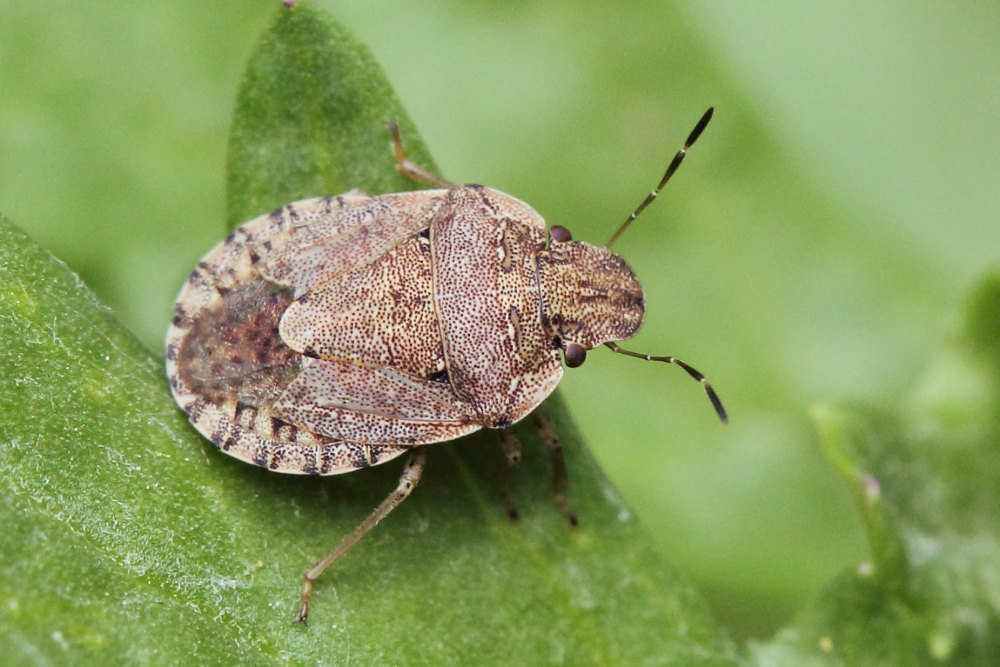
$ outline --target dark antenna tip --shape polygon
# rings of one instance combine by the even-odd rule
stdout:
[[[689,135],[687,140],[685,143],[685,148],[688,148],[695,143],[710,121],[714,113],[714,107],[710,107],[703,115]]]
[[[720,399],[717,394],[711,386],[706,384],[705,389],[712,404],[720,420],[724,424],[728,424],[728,415]]]
[[[699,137],[704,130],[714,114],[714,107],[710,107],[702,116],[688,136],[683,147],[676,153],[668,165],[659,183],[619,227],[607,242],[605,247],[610,247],[642,212],[647,207],[653,202],[676,171],[684,159],[688,150]]]
[[[720,399],[714,389],[705,377],[697,370],[685,362],[673,356],[654,356],[627,350],[612,342],[606,342],[605,346],[612,350],[613,352],[648,361],[657,361],[672,364],[681,368],[702,385],[720,420],[724,424],[728,424],[728,415]]]

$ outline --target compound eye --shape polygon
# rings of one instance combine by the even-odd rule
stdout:
[[[564,359],[567,367],[574,368],[581,366],[584,362],[586,358],[586,349],[581,345],[574,343],[569,343],[564,350]]]
[[[550,234],[550,240],[556,242],[568,242],[572,240],[571,232],[566,228],[562,226],[557,225],[550,228],[549,232]]]

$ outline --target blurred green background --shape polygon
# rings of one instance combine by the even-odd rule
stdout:
[[[562,390],[597,456],[670,562],[692,579],[736,636],[767,636],[835,574],[866,557],[861,531],[845,490],[823,458],[806,410],[813,404],[847,399],[890,405],[921,389],[925,360],[955,328],[965,293],[1000,254],[1000,122],[1000,5],[990,2],[768,3],[768,8],[732,1],[604,3],[566,0],[381,2],[321,1],[373,49],[448,179],[490,184],[528,201],[552,223],[568,226],[576,237],[602,243],[654,183],[704,108],[716,105],[717,116],[662,199],[617,244],[647,288],[648,320],[630,348],[684,358],[709,376],[731,412],[731,425],[720,427],[699,387],[675,369],[595,352],[583,368],[568,373]],[[280,4],[274,1],[137,3],[124,1],[31,3],[0,2],[0,210],[71,266],[153,350],[159,350],[175,292],[195,261],[223,235],[225,137],[245,57]]]

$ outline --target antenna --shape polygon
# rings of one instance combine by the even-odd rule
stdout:
[[[653,356],[626,350],[613,342],[606,342],[605,345],[614,352],[648,361],[658,361],[676,365],[683,369],[693,378],[702,384],[719,418],[724,424],[728,422],[728,416],[718,396],[706,378],[698,371],[686,363],[672,356]],[[698,125],[703,126],[703,122]]]
[[[658,185],[646,197],[642,202],[628,217],[607,242],[606,247],[610,247],[638,216],[648,206],[655,200],[660,192],[679,167],[686,155],[687,150],[693,145],[705,128],[712,117],[715,108],[709,108],[703,115],[689,135],[683,146],[672,159]]]

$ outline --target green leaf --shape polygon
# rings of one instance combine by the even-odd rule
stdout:
[[[258,655],[226,623],[204,623],[217,598],[231,589],[245,573],[228,573],[219,548],[229,540],[211,514],[227,504],[207,451],[194,445],[188,429],[171,405],[160,365],[62,265],[4,219],[0,225],[0,388],[0,524],[5,528],[0,558],[0,637],[4,658],[14,664],[78,662],[107,663],[122,659],[168,662],[200,646],[209,655],[231,649],[234,660]]]
[[[67,269],[5,220],[0,230],[0,410],[0,521],[5,533],[0,555],[0,653],[15,663],[305,663],[636,663],[725,664],[734,661],[733,649],[689,585],[669,568],[627,506],[598,470],[557,400],[550,407],[567,449],[571,500],[582,522],[572,530],[552,503],[547,452],[530,426],[519,429],[525,445],[524,463],[504,477],[522,519],[507,519],[496,479],[506,463],[491,433],[430,449],[427,474],[415,494],[317,583],[309,626],[293,625],[301,572],[366,515],[392,488],[400,468],[391,464],[329,480],[269,473],[226,457],[196,434],[169,397],[159,358],[139,345]],[[426,154],[370,57],[328,17],[301,6],[282,11],[253,55],[239,98],[230,149],[230,218],[236,220],[304,195],[333,193],[359,184],[374,192],[399,188],[382,122],[399,119],[411,156],[428,165]]]
[[[311,196],[327,196],[359,187],[372,194],[413,190],[419,186],[396,171],[387,124],[391,121],[399,124],[408,158],[435,170],[427,151],[370,53],[353,39],[342,26],[306,7],[298,6],[282,13],[273,27],[267,31],[252,54],[238,94],[237,109],[231,130],[227,168],[229,221],[232,226],[292,201]]]
[[[0,654],[10,663],[499,662],[709,662],[733,660],[734,652],[691,591],[648,545],[653,541],[608,486],[556,404],[570,463],[571,497],[583,523],[571,531],[552,505],[546,451],[525,426],[526,462],[505,477],[523,520],[506,520],[496,478],[504,463],[489,435],[431,448],[428,474],[413,497],[319,581],[310,627],[292,626],[300,571],[354,526],[395,483],[397,464],[323,481],[280,476],[230,460],[194,433],[168,397],[159,360],[132,337],[62,265],[4,220],[0,226],[0,559]],[[775,531],[742,551],[737,544],[745,512],[720,525],[699,504],[692,531],[661,531],[725,549],[690,550],[673,543],[668,558],[706,571],[719,603],[755,607],[754,621],[780,605],[782,592],[772,584],[764,604],[753,604],[769,577],[801,595],[804,586],[787,567],[768,567],[767,554],[830,551],[839,533],[826,521],[789,529],[785,506],[826,505],[800,464],[775,443],[802,440],[779,425],[796,419],[795,401],[857,383],[860,395],[875,395],[911,374],[896,348],[921,349],[951,292],[939,286],[969,276],[968,252],[937,252],[947,239],[966,239],[982,256],[994,248],[969,226],[943,228],[932,212],[927,255],[910,249],[912,216],[854,214],[850,198],[813,186],[830,175],[807,148],[790,159],[774,145],[795,142],[786,106],[780,143],[760,121],[760,104],[733,92],[713,125],[720,139],[698,146],[705,177],[671,193],[676,206],[701,179],[709,189],[669,232],[718,243],[712,272],[681,243],[633,243],[630,254],[704,281],[661,296],[672,301],[651,332],[718,329],[747,385],[729,436],[728,465],[661,467],[687,441],[711,450],[679,424],[665,448],[660,423],[607,421],[609,462],[624,461],[618,441],[639,454],[625,478],[646,477],[663,497],[680,484],[709,488],[717,467],[726,492],[714,494],[738,511],[747,487],[776,489],[751,510],[775,520]],[[992,276],[974,293],[963,335],[936,353],[909,401],[891,405],[818,407],[813,413],[826,453],[855,498],[869,541],[869,558],[836,579],[774,639],[751,644],[748,661],[771,664],[997,664],[1000,660],[997,525],[1000,410],[1000,277]],[[253,56],[240,95],[230,149],[230,224],[296,198],[360,187],[376,192],[414,187],[394,172],[383,122],[399,119],[411,158],[434,166],[367,54],[328,20],[302,7],[282,13]],[[54,177],[22,168],[38,144],[7,142],[6,207],[19,182],[41,183],[32,203],[59,229],[48,237],[92,249],[75,265],[113,286],[106,296],[154,311],[160,306],[122,275],[174,284],[146,262],[174,255],[155,244],[136,253],[124,234],[144,194],[120,186],[138,153],[157,166],[146,175],[188,211],[202,211],[192,186],[209,179],[189,162],[192,141],[137,152],[141,138],[186,133],[207,153],[218,128],[184,114],[218,97],[220,78],[183,88],[186,98],[161,115],[140,104],[108,123],[107,108],[75,103],[117,72],[106,58],[80,58],[81,32],[40,19],[0,42],[62,71],[69,62],[90,62],[90,78],[62,80],[50,90],[73,127],[88,127]],[[603,42],[561,52],[570,30],[543,38],[514,60],[511,78],[529,79],[540,53],[564,69],[552,96],[587,95],[577,105],[625,122],[635,143],[624,152],[656,159],[698,99],[747,88],[694,67],[647,69],[651,43],[661,63],[698,51],[698,30],[677,30],[670,8],[638,36],[616,8],[593,7],[586,20],[609,27]],[[503,127],[479,116],[483,102],[449,99],[449,131],[463,140],[484,125],[493,130],[460,148],[469,152],[527,135],[506,182],[551,213],[538,195],[576,204],[558,219],[599,224],[633,202],[621,184],[641,181],[644,159],[601,194],[582,197],[572,188],[609,179],[597,138],[621,145],[622,136],[560,120],[562,134],[529,123],[554,106],[545,95],[502,108],[523,117]],[[152,232],[189,242],[190,218],[224,235],[222,220],[181,214],[154,197],[140,208]],[[4,115],[12,137],[32,136],[53,118],[35,113],[37,71],[26,68],[19,113]],[[134,51],[119,85],[132,105],[137,84],[156,70],[165,95],[189,83],[184,70],[156,69]],[[734,300],[726,327],[707,326],[693,301],[724,293]],[[476,24],[466,12],[448,20],[469,41],[496,29],[500,8]],[[549,5],[517,15],[526,25],[551,26],[563,6]],[[575,403],[593,421],[613,384]],[[646,97],[652,88],[682,91],[664,123],[664,97]],[[118,170],[89,167],[94,145],[117,147],[103,157]],[[214,47],[218,24],[190,21]],[[989,174],[984,169],[950,174],[957,184]],[[191,34],[178,30],[177,53],[190,49]],[[150,119],[166,119],[172,132],[151,132]],[[933,142],[924,141],[935,160],[947,157]],[[825,136],[858,136],[851,125]],[[651,413],[637,396],[633,414]],[[162,177],[164,164],[184,185]],[[894,220],[907,221],[904,244]],[[124,31],[144,47],[142,31]],[[122,116],[135,124],[119,136]],[[206,249],[191,241],[191,258]],[[821,381],[803,389],[805,375]]]
[[[797,664],[825,656],[831,664],[996,664],[1000,659],[1000,491],[1000,417],[1000,274],[987,278],[974,295],[969,308],[965,334],[937,357],[909,407],[895,414],[864,407],[820,407],[813,412],[826,453],[852,491],[867,531],[871,558],[829,585],[815,605],[770,643],[758,645],[756,656],[761,663]]]

